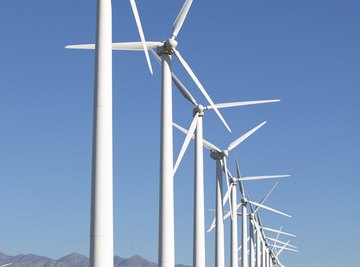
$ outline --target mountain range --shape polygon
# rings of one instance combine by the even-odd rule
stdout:
[[[73,253],[57,260],[52,259],[47,257],[30,254],[22,254],[15,256],[9,256],[0,252],[0,267],[4,266],[15,267],[89,267],[89,259],[85,256],[78,253]],[[114,257],[114,267],[157,267],[158,265],[138,255],[133,256],[127,259],[117,256]],[[179,264],[175,267],[190,267],[192,266],[181,265]]]

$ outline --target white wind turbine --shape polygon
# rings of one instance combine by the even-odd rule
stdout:
[[[135,0],[130,0],[131,5],[134,13],[141,39],[141,42],[115,43],[112,46],[113,50],[132,50],[145,51],[150,71],[152,71],[147,49],[156,49],[158,54],[161,58],[162,71],[161,92],[161,126],[160,159],[160,187],[159,210],[159,257],[158,264],[163,267],[173,267],[175,264],[174,224],[174,207],[173,184],[173,150],[172,127],[172,85],[171,56],[175,55],[205,97],[228,130],[231,131],[229,127],[200,82],[187,63],[176,48],[178,44],[176,38],[183,24],[193,0],[186,0],[173,25],[173,29],[170,38],[163,42],[146,42],[144,36],[135,2]],[[87,44],[83,45],[77,45],[67,46],[67,48],[80,49],[93,49],[96,47],[92,44]]]
[[[217,147],[211,143],[203,139],[203,146],[211,152],[210,157],[216,161],[216,220],[217,224],[216,228],[215,255],[215,267],[221,267],[225,266],[224,239],[223,209],[223,205],[227,198],[222,199],[222,172],[224,167],[225,171],[227,169],[226,162],[226,158],[231,150],[232,150],[260,128],[267,122],[265,121],[243,135],[238,138],[229,145],[226,149],[222,150]],[[188,131],[182,127],[174,123],[175,127],[187,135],[187,138],[194,138],[194,135],[190,135]],[[229,173],[225,172],[227,183],[228,181],[228,174]]]

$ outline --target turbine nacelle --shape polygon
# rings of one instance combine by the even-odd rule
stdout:
[[[227,150],[219,151],[211,151],[210,156],[212,159],[217,160],[222,160],[223,158],[228,156],[229,152],[229,150],[225,149]]]
[[[163,45],[157,48],[157,54],[161,56],[163,54],[171,55],[174,54],[174,48],[175,50],[178,44],[178,43],[175,39],[171,38],[167,40],[163,43]]]
[[[232,185],[236,185],[238,181],[236,178],[232,177],[230,178],[230,182]]]

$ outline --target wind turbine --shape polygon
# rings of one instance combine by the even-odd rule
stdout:
[[[211,143],[203,139],[203,146],[211,152],[210,157],[216,161],[216,218],[217,226],[216,224],[215,261],[215,267],[221,267],[225,265],[224,246],[224,235],[223,212],[223,204],[224,202],[222,198],[222,174],[223,168],[227,170],[226,162],[226,158],[231,150],[232,150],[245,140],[251,135],[264,125],[267,122],[265,121],[238,138],[229,145],[226,149],[222,150],[217,147]],[[187,138],[194,138],[193,133],[191,136],[190,131],[191,129],[188,131],[182,127],[174,123],[173,124],[175,127],[187,135]],[[226,179],[228,183],[228,173],[225,170]]]
[[[9,266],[10,265],[14,263],[7,263],[5,264],[0,266],[1,267]]]

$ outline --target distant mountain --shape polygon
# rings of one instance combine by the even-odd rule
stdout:
[[[77,253],[73,253],[60,259],[57,261],[65,266],[80,267],[89,266],[89,260],[87,257]]]
[[[77,253],[73,253],[57,260],[45,257],[32,254],[22,254],[15,256],[9,256],[0,252],[0,267],[9,263],[13,263],[8,267],[89,267],[89,259],[85,256]],[[147,260],[139,255],[136,255],[128,259],[117,256],[114,257],[114,267],[157,267],[157,264]],[[192,266],[180,265],[176,265],[176,267],[190,267]]]

